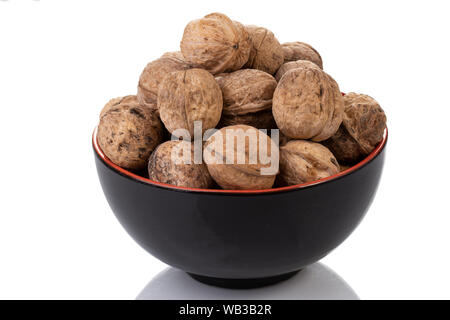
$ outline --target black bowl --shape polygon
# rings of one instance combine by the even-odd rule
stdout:
[[[381,143],[365,160],[338,174],[312,183],[273,189],[239,191],[183,188],[152,181],[132,173],[112,163],[103,153],[98,144],[95,130],[93,136],[93,145],[97,170],[103,190],[112,210],[125,229],[143,248],[166,264],[185,271],[198,280],[211,284],[228,287],[253,287],[270,284],[287,278],[308,265],[318,261],[343,242],[357,226],[369,208],[377,190],[383,167],[387,137],[387,130]]]

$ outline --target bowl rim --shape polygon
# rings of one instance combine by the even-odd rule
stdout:
[[[295,190],[330,182],[347,175],[365,166],[381,153],[387,143],[388,135],[388,130],[386,126],[382,140],[372,152],[368,156],[358,163],[345,170],[331,176],[310,182],[294,185],[282,187],[266,189],[242,190],[207,189],[186,187],[176,186],[152,180],[138,175],[113,163],[103,152],[99,146],[97,138],[98,126],[96,126],[93,132],[92,139],[93,148],[98,157],[109,167],[115,171],[131,179],[148,185],[176,191],[180,191],[198,193],[223,194],[256,194],[277,193]]]

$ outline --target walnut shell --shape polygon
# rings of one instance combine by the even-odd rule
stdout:
[[[331,77],[320,69],[315,67],[303,66],[305,67],[289,70],[281,79],[274,93],[272,110],[275,120],[280,130],[287,136],[294,139],[311,139],[314,141],[320,141],[325,140],[332,136],[338,129],[342,121],[343,113],[343,99],[337,84]]]
[[[338,162],[332,153],[325,147],[321,144],[303,140],[292,140],[280,148],[280,172],[277,182],[281,185],[294,185],[318,180],[339,173],[340,169]]]
[[[127,169],[138,170],[145,168],[149,157],[155,147],[162,142],[163,136],[163,129],[160,121],[155,112],[134,102],[129,95],[128,97],[113,99],[107,104],[102,112],[98,129],[98,142],[100,147],[107,157],[115,164]]]
[[[141,104],[152,109],[157,109],[157,98],[159,86],[167,74],[175,71],[188,70],[191,66],[183,60],[181,53],[177,52],[167,52],[162,57],[147,64],[142,73],[139,80],[137,97]]]
[[[272,107],[272,102],[273,94],[277,86],[277,83],[273,76],[265,72],[254,69],[243,69],[216,78],[217,81],[222,91],[223,97],[223,111],[224,115],[243,115],[273,108]]]
[[[207,70],[213,74],[238,70],[248,61],[251,47],[251,40],[246,30],[240,23],[230,20],[226,15],[218,13],[212,13],[201,19],[192,21],[186,26],[180,46],[185,60],[191,63],[196,67],[202,68]]]
[[[204,163],[195,163],[194,154],[194,143],[186,141],[167,141],[158,146],[152,154],[149,159],[148,167],[149,179],[160,182],[182,187],[199,188],[205,189],[213,186],[213,181]],[[202,150],[200,144],[200,161]],[[185,155],[184,152],[190,152]],[[184,162],[185,159],[189,161]]]
[[[277,128],[271,109],[270,109],[260,111],[241,115],[229,115],[223,114],[219,123],[217,127],[222,128],[228,126],[236,125],[241,124],[251,126],[260,129],[273,129]]]
[[[126,95],[128,96],[114,98],[109,101],[108,102],[103,108],[101,111],[100,115],[100,119],[107,112],[111,109],[114,108],[123,103],[123,104],[132,103],[139,104],[138,100],[136,96],[137,95]]]
[[[348,164],[354,164],[360,161],[372,151],[382,140],[386,123],[386,117],[383,110],[374,99],[366,95],[353,93],[350,93],[344,96],[345,107],[343,121],[338,131],[330,138],[322,143],[329,148],[340,162]]]
[[[210,137],[205,144],[203,156],[211,175],[218,185],[225,189],[266,189],[272,187],[278,170],[278,149],[274,142],[264,133],[256,128],[245,125],[228,126],[221,129]],[[262,164],[260,152],[268,155],[272,160]],[[265,146],[267,153],[260,150],[260,146]],[[238,148],[239,142],[237,141],[241,141],[244,148]],[[245,138],[251,136],[255,138]]]
[[[200,69],[190,69],[188,70],[178,71],[168,74],[161,84],[158,93],[158,107],[161,119],[168,131],[172,133],[177,129],[187,129],[193,138],[194,132],[194,121],[202,121],[202,134],[205,130],[216,127],[221,117],[223,103],[222,96],[222,92],[218,84],[212,75],[207,71]]]
[[[368,154],[378,145],[383,138],[384,131],[386,126],[386,116],[383,110],[375,99],[367,95],[354,93],[348,93],[344,97],[345,113],[344,111],[343,123],[349,133],[358,143],[364,152]]]
[[[330,138],[321,143],[328,148],[334,155],[339,162],[340,163],[350,164],[354,164],[362,160],[365,156],[364,152],[356,141],[352,138],[343,124],[342,124],[336,133]]]
[[[310,68],[318,68],[318,66],[310,61],[306,60],[299,60],[295,61],[291,61],[283,64],[278,70],[275,76],[275,79],[279,82],[284,74],[288,71],[293,69],[309,67]]]
[[[322,59],[319,53],[313,47],[308,44],[301,42],[290,42],[286,43],[283,43],[282,46],[284,54],[284,62],[294,61],[301,60],[306,60],[310,61],[314,63],[322,69],[323,69],[323,64]]]
[[[273,75],[284,62],[284,55],[282,47],[272,32],[265,28],[252,25],[248,25],[244,27],[250,36],[252,43],[250,54],[248,61],[244,66],[246,68],[259,69]]]

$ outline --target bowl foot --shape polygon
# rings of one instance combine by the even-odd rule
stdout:
[[[235,289],[245,289],[256,288],[271,285],[288,279],[298,273],[301,269],[295,271],[275,276],[261,278],[241,279],[233,279],[219,278],[211,277],[188,273],[194,279],[205,284],[226,288]]]

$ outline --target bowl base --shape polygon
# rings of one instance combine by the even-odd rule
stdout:
[[[189,273],[188,274],[194,279],[205,284],[220,287],[234,289],[248,289],[261,287],[275,284],[282,281],[286,280],[292,277],[302,269],[295,271],[275,276],[261,278],[241,279],[234,279],[218,278],[205,276]]]

